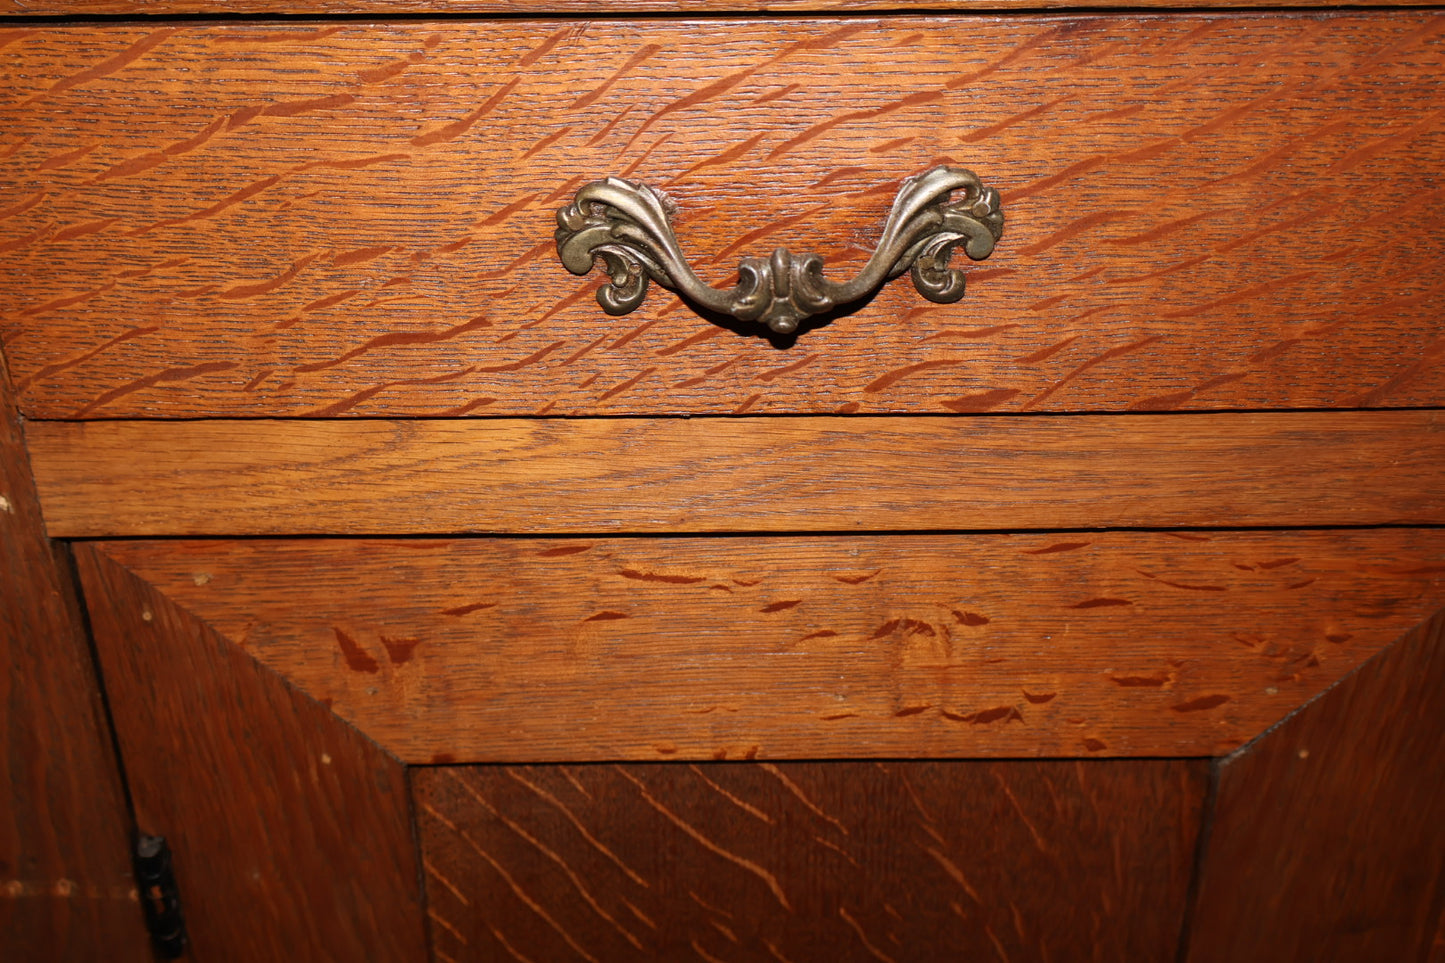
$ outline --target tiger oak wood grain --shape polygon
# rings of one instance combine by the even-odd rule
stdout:
[[[418,771],[415,781],[437,960],[658,961],[834,961],[864,963],[940,960],[1172,960],[1186,896],[1206,779],[1203,760],[927,763],[819,763],[436,768]]]
[[[1440,818],[1445,800],[1445,612],[1414,629],[1283,724],[1221,763],[1211,833],[1202,866],[1187,963],[1240,963],[1326,960],[1355,963],[1389,960],[1437,960],[1445,946],[1445,840]]]
[[[404,767],[385,752],[137,578],[85,545],[76,553],[139,824],[147,831],[164,835],[170,843],[194,960],[250,962],[266,960],[417,961],[426,955],[422,902]]]
[[[137,25],[16,27],[0,36],[0,294],[10,307],[0,325],[28,415],[44,418],[632,413],[1074,411],[1439,405],[1445,397],[1445,232],[1442,228],[1445,110],[1439,103],[1445,13],[1359,13],[666,21]],[[1006,237],[957,305],[930,305],[902,282],[784,350],[711,324],[660,291],[632,316],[608,319],[591,300],[599,280],[567,275],[552,251],[553,214],[584,182],[612,174],[647,180],[677,200],[680,239],[704,278],[724,284],[743,255],[765,256],[780,244],[827,254],[838,278],[860,268],[901,178],[943,161],[969,166],[1004,194]]]
[[[377,421],[372,420],[34,423],[29,440],[46,523],[56,536],[441,533],[504,532],[515,533],[1023,529],[1439,524],[1444,522],[1445,415],[1431,411],[1037,417],[672,419]]]
[[[100,543],[95,549],[407,762],[844,757],[1206,755],[1232,750],[1301,705],[1445,603],[1445,531],[1402,530],[1329,532],[643,539],[277,540]]]
[[[287,14],[305,16],[336,14],[373,14],[391,16],[479,13],[543,16],[554,14],[595,15],[599,6],[591,0],[288,0],[282,3],[275,0],[3,0],[0,4],[0,16],[144,16],[217,13],[230,14]],[[609,13],[734,13],[888,11],[899,9],[896,0],[612,0],[606,8]],[[1077,0],[909,0],[908,10],[977,11],[1079,7]],[[1104,0],[1087,4],[1091,7],[1161,8],[1198,6],[1190,0]],[[1318,0],[1231,0],[1210,5],[1215,8],[1284,7],[1318,6]],[[1429,0],[1376,0],[1359,6],[1401,6],[1426,5]]]
[[[46,539],[4,363],[0,357],[0,959],[90,963],[102,954],[118,963],[143,963],[151,958],[130,864],[130,830],[123,790],[65,551]]]

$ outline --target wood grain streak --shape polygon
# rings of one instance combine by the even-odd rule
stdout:
[[[1435,960],[1441,950],[1440,933],[1445,930],[1445,839],[1438,815],[1445,810],[1445,697],[1445,612],[1414,629],[1277,728],[1221,763],[1213,827],[1202,867],[1188,960],[1194,963],[1327,959],[1350,963],[1384,960]]]
[[[56,537],[146,535],[634,532],[1059,529],[1103,527],[1197,527],[1439,524],[1445,521],[1445,491],[1439,483],[1445,448],[1440,412],[1413,411],[915,419],[876,417],[656,420],[62,422],[32,423],[29,442],[47,526]]]
[[[1229,751],[1275,723],[1445,603],[1445,536],[1431,530],[1215,534],[1190,542],[1164,534],[1097,534],[1062,549],[1055,535],[688,539],[115,542],[96,549],[407,762],[877,756],[1204,755]]]
[[[104,957],[122,963],[145,963],[150,955],[130,864],[130,828],[119,774],[66,552],[46,538],[4,364],[0,358],[0,799],[0,959],[83,963]]]
[[[119,0],[3,0],[0,10],[5,16],[52,16],[226,14],[284,14],[311,16],[332,14],[413,15],[424,13],[512,14],[538,17],[564,13],[570,15],[596,15],[597,5],[583,0],[355,0]],[[897,4],[881,0],[650,0],[621,0],[607,9],[614,13],[694,14],[699,12],[753,14],[783,12],[798,14],[855,11],[892,11]],[[984,13],[1003,9],[1020,10],[1066,9],[1079,6],[1074,0],[919,0],[907,9]],[[1101,8],[1168,8],[1196,6],[1183,0],[1103,0],[1089,6]],[[1266,3],[1262,0],[1233,0],[1231,8],[1312,6],[1316,0],[1286,0],[1282,3]],[[542,60],[569,31],[545,40],[519,62],[525,65]],[[1390,8],[1424,5],[1422,0],[1378,0],[1369,6]]]
[[[426,955],[422,910],[404,770],[397,761],[141,580],[85,545],[77,556],[139,824],[169,840],[194,958],[235,962],[279,959],[415,961]]]
[[[1136,762],[892,763],[791,763],[765,767],[740,764],[486,767],[419,770],[415,783],[433,907],[449,924],[437,936],[437,952],[457,961],[493,959],[568,960],[835,960],[1070,959],[1081,933],[1104,959],[1168,959],[1180,920],[1206,778],[1201,760]],[[1075,894],[1064,906],[1053,901],[1060,891]]]
[[[0,295],[10,307],[0,327],[28,416],[45,418],[871,412],[1052,411],[1433,406],[1445,401],[1445,237],[1437,171],[1445,167],[1445,112],[1438,106],[1445,13],[1242,12],[1135,16],[627,21],[559,26],[551,21],[277,24],[47,26],[10,33],[1,70]],[[736,257],[764,255],[777,245],[827,254],[835,278],[860,268],[900,178],[943,161],[970,166],[1003,192],[1008,233],[958,305],[930,305],[901,282],[788,344],[721,329],[661,292],[630,317],[609,318],[591,302],[598,280],[567,275],[550,251],[555,211],[582,183],[608,175],[642,178],[677,200],[680,241],[706,279],[730,284]],[[27,11],[127,9],[127,0],[26,0]],[[535,10],[520,0],[458,0],[455,10]],[[394,6],[323,0],[312,12]],[[201,12],[212,0],[175,0],[163,7]],[[782,9],[824,9],[833,3],[782,0]],[[668,9],[669,0],[636,0],[639,9]]]

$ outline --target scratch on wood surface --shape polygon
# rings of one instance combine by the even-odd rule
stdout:
[[[955,862],[950,859],[937,849],[925,846],[925,850],[956,883],[980,906],[984,905],[979,893],[969,882]]]
[[[470,902],[458,887],[437,870],[435,866],[423,856],[423,865],[427,874],[439,882],[463,905],[470,906]]]
[[[801,787],[789,777],[782,769],[771,763],[760,763],[759,767],[782,783],[784,787],[808,809],[816,815],[830,823],[844,835],[850,835],[845,825],[834,817],[830,815],[808,797]]]

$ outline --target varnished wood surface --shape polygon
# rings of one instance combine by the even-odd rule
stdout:
[[[1221,764],[1212,828],[1202,870],[1187,963],[1287,963],[1328,960],[1338,963],[1374,963],[1385,960],[1435,961],[1445,949],[1445,781],[1445,621],[1444,612],[1414,630],[1289,720]]]
[[[289,14],[293,15],[372,14],[391,16],[471,13],[540,16],[562,14],[594,16],[598,11],[596,0],[285,0],[42,0],[3,0],[0,4],[0,16],[86,16],[208,14]],[[888,11],[899,8],[896,0],[611,0],[606,8],[609,13],[721,14],[726,13]],[[909,0],[909,10],[972,11],[1063,8],[1085,6],[1077,0]],[[1161,8],[1198,6],[1191,0],[1094,0],[1086,5],[1095,8],[1124,7]],[[1319,0],[1232,0],[1210,6],[1222,8],[1317,6]],[[1426,5],[1429,0],[1375,0],[1357,6],[1399,6]]]
[[[436,960],[669,961],[896,963],[931,960],[1170,960],[1177,942],[1205,783],[1202,761],[961,763],[818,763],[439,768],[420,771],[415,778]]]
[[[130,829],[117,765],[66,557],[45,535],[4,367],[0,359],[0,960],[88,963],[102,957],[122,963],[143,963],[151,957],[130,865]]]
[[[426,955],[422,902],[404,767],[315,701],[296,690],[137,578],[83,545],[76,553],[139,825],[168,838],[191,945],[187,958],[199,961],[418,961]]]
[[[0,34],[0,297],[9,305],[1,329],[28,414],[43,418],[624,413],[1072,411],[1435,405],[1445,400],[1445,233],[1437,172],[1445,161],[1440,12],[1042,17],[625,21],[40,26]],[[680,239],[704,278],[725,284],[742,255],[765,256],[780,244],[827,254],[836,278],[858,271],[901,178],[943,161],[969,166],[1003,193],[1006,237],[958,305],[929,305],[904,282],[786,349],[712,325],[660,291],[631,316],[611,320],[591,300],[598,281],[567,275],[552,250],[553,213],[587,180],[622,174],[664,189],[678,202]]]
[[[830,538],[204,541],[102,543],[94,548],[407,762],[872,757],[1213,755],[1237,748],[1445,604],[1445,532],[1395,530],[1362,532],[838,537]]]
[[[1445,521],[1445,429],[1439,411],[991,418],[843,418],[398,421],[64,422],[32,424],[29,440],[46,523],[56,536],[291,534],[509,533],[1047,529],[1107,527],[1197,527],[1439,524]]]

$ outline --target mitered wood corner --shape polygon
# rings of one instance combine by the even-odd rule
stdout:
[[[1439,818],[1445,803],[1445,611],[1419,625],[1273,731],[1219,763],[1211,825],[1201,867],[1186,956],[1187,963],[1256,963],[1315,960],[1370,961],[1438,960],[1445,945],[1445,841]]]
[[[295,689],[157,591],[89,546],[79,546],[77,557],[137,820],[145,831],[164,835],[170,844],[192,958],[240,963],[285,959],[415,961],[425,956],[424,912],[412,832],[405,767],[313,699]]]

